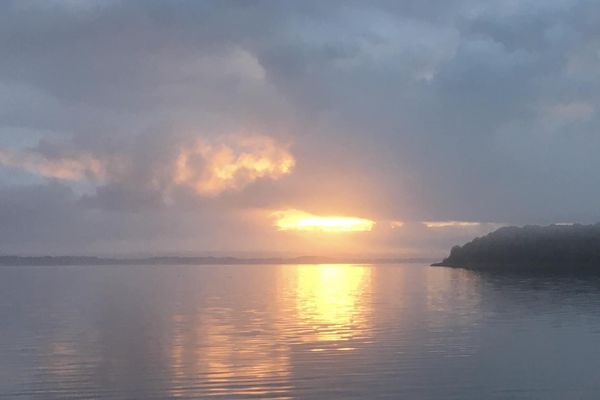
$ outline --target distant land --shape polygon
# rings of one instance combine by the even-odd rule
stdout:
[[[16,256],[6,255],[0,257],[0,266],[67,266],[88,265],[92,266],[129,265],[241,265],[264,264],[381,264],[431,262],[432,258],[376,258],[368,257],[362,258],[305,256],[299,257],[240,258],[236,257],[220,257],[208,256],[202,257],[182,256],[113,258],[89,256]]]
[[[461,246],[456,246],[451,249],[450,255],[441,262],[433,264],[431,266],[445,266],[475,269],[525,269],[532,270],[557,269],[562,270],[586,268],[600,270],[600,224],[586,225],[574,224],[572,225],[560,225],[538,226],[530,225],[522,227],[503,227],[482,237],[477,238]]]

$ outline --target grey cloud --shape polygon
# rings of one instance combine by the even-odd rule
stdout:
[[[156,221],[155,229],[166,229],[161,221],[182,208],[202,214],[212,207],[229,216],[246,208],[305,207],[313,211],[365,211],[375,219],[424,220],[470,220],[514,223],[570,221],[593,222],[598,218],[598,123],[600,8],[596,2],[583,0],[506,2],[452,1],[406,1],[347,1],[164,2],[158,1],[92,2],[73,7],[72,2],[4,2],[0,14],[0,147],[32,150],[48,158],[63,158],[84,152],[106,162],[109,178],[90,193],[69,195],[78,210],[64,219],[75,227],[95,212],[134,237],[142,227],[136,218]],[[166,193],[172,179],[171,168],[178,145],[198,136],[212,138],[239,131],[262,134],[291,144],[296,163],[295,173],[277,181],[258,181],[217,201],[197,198],[188,187]],[[57,205],[55,183],[51,183],[39,197]],[[106,232],[114,232],[109,223],[90,228],[107,241]],[[14,178],[0,190],[14,196]],[[42,210],[22,221],[45,220]]]

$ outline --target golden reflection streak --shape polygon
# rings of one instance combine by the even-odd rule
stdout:
[[[230,309],[212,309],[196,323],[196,328],[187,335],[178,329],[173,339],[170,355],[175,381],[194,375],[201,377],[204,382],[202,390],[212,396],[227,395],[247,396],[251,397],[268,395],[275,396],[279,399],[288,399],[286,382],[290,374],[289,350],[272,341],[270,337],[252,334],[244,335],[243,330],[251,330],[257,322],[252,315],[236,316]],[[183,396],[187,389],[178,382],[171,389],[170,394],[175,397]],[[175,316],[174,323],[182,320],[180,316]],[[272,386],[264,383],[271,382]]]
[[[368,336],[371,314],[370,301],[373,267],[366,265],[334,264],[316,265],[282,265],[275,268],[273,297],[271,301],[273,315],[267,320],[259,313],[239,310],[235,308],[210,308],[193,322],[193,330],[182,329],[191,322],[182,315],[174,315],[172,321],[174,332],[169,353],[173,384],[170,391],[171,396],[176,397],[186,395],[186,382],[192,375],[203,380],[201,391],[209,395],[276,396],[281,399],[289,398],[289,382],[292,372],[291,354],[294,346],[300,343],[328,343],[325,349],[318,345],[309,350],[317,352],[332,349],[343,351],[355,350],[347,341],[354,338]],[[344,341],[345,345],[337,346],[336,341]],[[271,333],[262,334],[266,330]]]
[[[307,265],[291,266],[282,270],[288,277],[286,281],[295,283],[293,288],[295,305],[295,319],[294,324],[298,326],[310,327],[311,329],[303,334],[302,341],[327,341],[344,340],[363,333],[368,330],[368,322],[369,298],[372,281],[372,267],[368,266],[344,264],[324,264],[320,265]]]

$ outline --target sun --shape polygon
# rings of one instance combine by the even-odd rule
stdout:
[[[279,230],[286,231],[306,231],[334,233],[335,232],[363,232],[372,230],[375,222],[371,220],[363,218],[343,216],[322,216],[314,215],[303,211],[291,210],[278,211],[272,214],[276,219],[275,225]]]

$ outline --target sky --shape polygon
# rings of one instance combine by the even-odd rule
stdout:
[[[600,220],[600,143],[598,106],[600,77],[600,4],[596,1],[557,0],[337,1],[139,1],[11,0],[0,3],[0,254],[339,254],[436,255],[446,253],[449,247],[508,224],[592,223]],[[294,213],[315,218],[331,216],[368,220],[370,229],[356,233],[282,229],[280,217]]]

